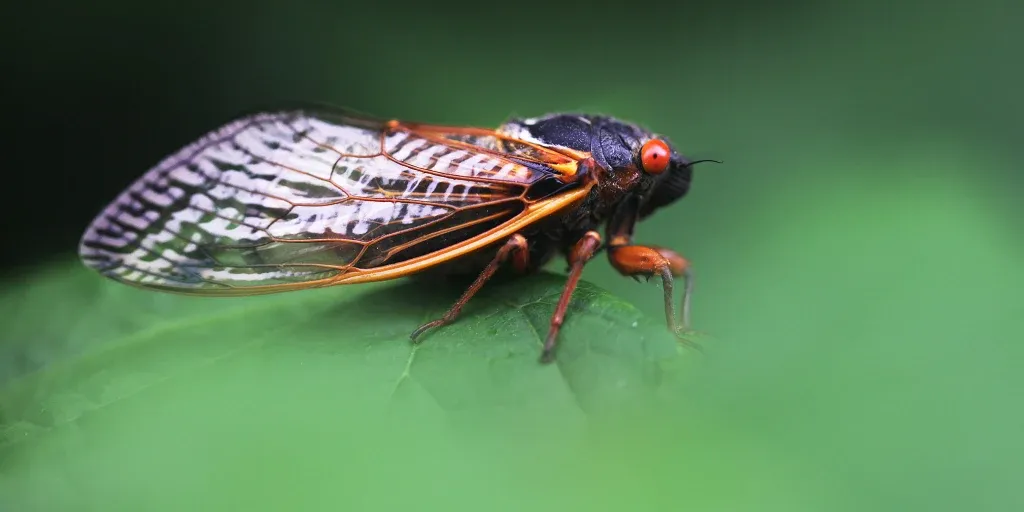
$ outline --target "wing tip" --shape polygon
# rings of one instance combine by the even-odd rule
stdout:
[[[133,251],[137,245],[134,232],[126,230],[118,233],[103,233],[111,230],[117,224],[111,223],[104,211],[86,229],[78,245],[78,258],[83,265],[105,277],[121,283],[144,288],[193,289],[204,286],[202,280],[190,280],[187,275],[173,275],[158,269],[148,270],[139,267],[133,257]]]
[[[106,217],[104,212],[95,218],[88,226],[79,240],[77,252],[80,260],[86,267],[102,272],[109,269],[115,268],[121,264],[109,251],[103,250],[97,246],[104,238],[99,232],[104,229],[109,229],[110,224]]]

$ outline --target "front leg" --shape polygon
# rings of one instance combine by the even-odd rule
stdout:
[[[613,267],[623,275],[635,278],[660,276],[663,282],[665,315],[668,326],[683,343],[698,348],[694,343],[684,338],[683,334],[690,329],[690,305],[693,281],[689,262],[676,252],[666,248],[638,245],[633,244],[633,231],[637,222],[640,203],[639,198],[632,198],[621,204],[606,226],[609,242],[607,247],[609,260]],[[682,315],[682,326],[678,322],[673,305],[674,282],[676,277],[683,277],[684,287],[681,307]]]
[[[690,329],[690,303],[693,283],[689,262],[676,252],[666,248],[637,245],[620,245],[607,248],[610,262],[615,269],[623,275],[630,277],[644,277],[648,279],[656,275],[662,277],[664,293],[664,305],[668,327],[675,333],[679,334]],[[678,323],[673,305],[674,282],[676,277],[682,277],[684,282],[682,301],[682,326]]]

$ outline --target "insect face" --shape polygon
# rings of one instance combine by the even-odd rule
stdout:
[[[639,213],[641,218],[645,218],[656,210],[670,204],[686,195],[690,187],[693,173],[692,167],[695,162],[688,159],[673,149],[670,144],[662,139],[652,139],[645,144],[641,150],[639,157],[646,170],[645,160],[649,160],[653,169],[661,169],[653,179],[649,190],[644,196]],[[665,163],[662,154],[663,149],[668,149],[668,157]]]

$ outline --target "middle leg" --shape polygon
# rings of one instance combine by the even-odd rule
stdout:
[[[601,244],[601,236],[595,231],[587,231],[575,245],[569,255],[570,270],[568,279],[563,289],[561,296],[551,320],[549,331],[542,350],[541,362],[547,363],[552,361],[557,340],[557,336],[559,332],[572,295],[580,279],[584,265],[594,256]]]

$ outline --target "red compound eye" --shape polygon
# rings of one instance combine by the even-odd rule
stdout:
[[[648,141],[642,146],[640,154],[641,158],[641,163],[644,171],[650,174],[659,174],[665,171],[668,167],[670,160],[670,150],[668,146],[663,140],[653,139]]]

